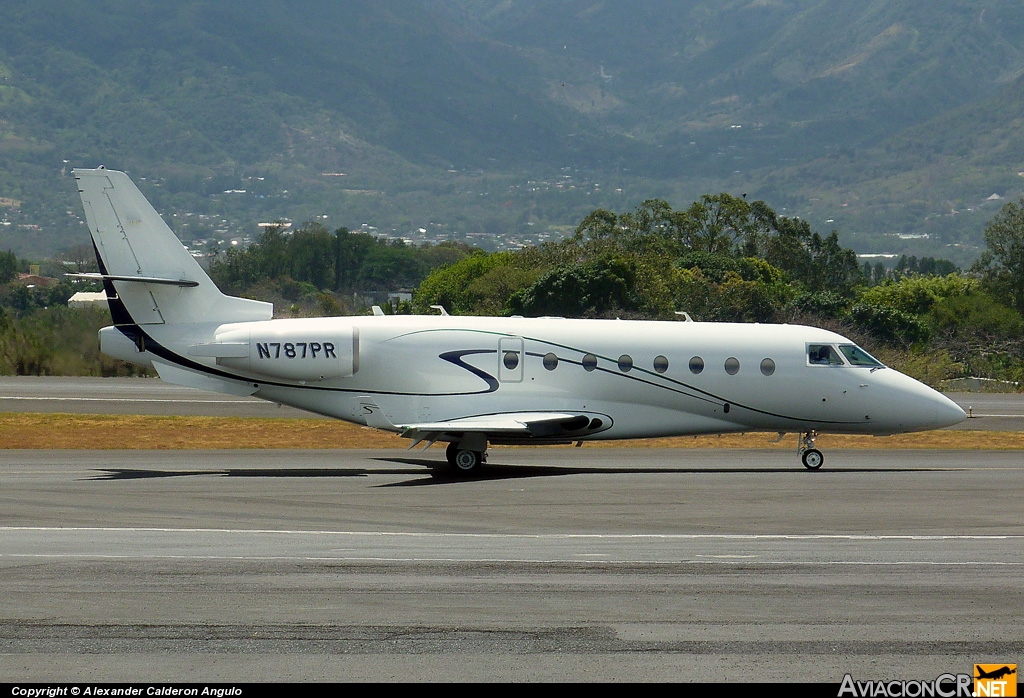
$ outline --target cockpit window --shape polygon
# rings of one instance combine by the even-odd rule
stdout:
[[[858,346],[854,345],[840,345],[839,349],[847,359],[851,365],[856,366],[882,367],[884,365]]]
[[[810,364],[815,365],[829,365],[840,366],[844,365],[843,360],[833,345],[808,345],[808,359]]]

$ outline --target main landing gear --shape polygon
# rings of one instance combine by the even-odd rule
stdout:
[[[816,431],[811,430],[803,433],[800,437],[798,448],[798,453],[804,466],[808,469],[812,470],[816,470],[820,468],[824,461],[824,457],[821,451],[814,448],[815,439],[817,435]]]
[[[446,449],[446,458],[453,472],[457,475],[465,477],[479,474],[486,460],[486,440],[480,449],[479,444],[468,443],[464,442],[450,442]]]

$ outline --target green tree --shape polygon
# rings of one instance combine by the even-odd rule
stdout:
[[[618,310],[637,310],[639,305],[633,292],[637,275],[637,262],[633,259],[618,257],[607,257],[582,264],[560,265],[547,271],[533,285],[512,295],[508,303],[513,313],[534,316],[545,316],[594,317]]]
[[[761,240],[775,225],[776,215],[762,200],[751,203],[742,198],[723,193],[716,195],[705,194],[688,208],[680,222],[679,230],[681,246],[694,251],[701,251],[714,254],[740,252],[749,256],[755,255]]]
[[[1010,202],[1004,205],[1000,212],[986,225],[984,235],[987,249],[971,269],[982,275],[987,288],[996,296],[1004,299],[1019,311],[1024,313],[1024,196],[1017,202]]]
[[[744,258],[733,260],[727,257],[705,253],[694,253],[680,259],[677,264],[684,267],[673,281],[673,293],[674,308],[688,312],[697,320],[731,322],[778,322],[798,292],[785,280],[783,273],[763,260],[755,258]]]
[[[878,339],[887,343],[901,347],[920,346],[930,337],[929,327],[915,315],[889,306],[883,306],[864,303],[859,303],[852,306],[849,312],[849,317],[857,328],[870,333]]]
[[[414,296],[414,311],[423,314],[431,312],[430,305],[440,305],[453,314],[501,314],[510,295],[533,282],[537,274],[524,262],[526,257],[523,253],[503,252],[489,254],[477,250],[454,264],[434,271],[420,284]]]
[[[334,291],[355,291],[360,276],[360,270],[371,249],[374,247],[375,241],[371,236],[359,233],[351,233],[345,228],[339,228],[335,233],[334,247],[335,269]]]
[[[889,281],[867,289],[860,294],[859,301],[870,305],[889,307],[915,315],[923,315],[929,313],[937,302],[947,299],[967,295],[978,282],[958,274],[951,274],[947,276],[908,276],[896,281]]]
[[[330,288],[334,280],[334,246],[332,234],[320,223],[307,223],[297,230],[286,243],[290,272],[290,276],[296,280],[312,284],[318,289]]]
[[[17,277],[18,271],[18,259],[12,251],[0,253],[0,283],[6,283]]]
[[[971,353],[985,353],[1004,352],[1020,354],[1024,348],[1024,319],[1019,312],[1000,303],[983,291],[974,289],[966,293],[940,299],[931,307],[927,316],[944,346],[951,349],[959,356],[965,356]]]
[[[780,218],[776,220],[774,234],[766,234],[761,242],[764,258],[772,265],[786,272],[809,291],[830,291],[850,296],[857,285],[863,282],[862,271],[854,251],[840,246],[836,230],[824,238],[818,233],[813,231],[808,223],[800,218]]]

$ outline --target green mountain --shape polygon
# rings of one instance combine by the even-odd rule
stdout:
[[[255,223],[280,218],[354,227],[364,224],[398,235],[437,237],[475,233],[532,242],[561,233],[599,205],[623,211],[654,195],[681,207],[703,192],[726,190],[764,199],[777,210],[806,217],[819,229],[835,228],[857,250],[938,254],[966,262],[986,220],[999,207],[986,197],[1016,198],[1024,187],[1019,123],[1024,50],[1024,5],[1006,0],[846,0],[669,1],[397,0],[378,2],[247,0],[92,0],[0,2],[0,248],[38,256],[86,241],[69,167],[104,165],[129,170],[186,241],[256,233]]]

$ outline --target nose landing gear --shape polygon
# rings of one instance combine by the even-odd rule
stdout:
[[[817,434],[815,430],[809,430],[801,435],[798,446],[798,455],[800,455],[802,463],[807,469],[816,470],[820,468],[824,461],[824,457],[821,451],[814,448],[814,445]]]

